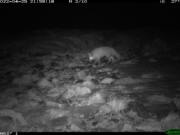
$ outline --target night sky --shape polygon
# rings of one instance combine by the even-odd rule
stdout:
[[[80,28],[99,29],[110,28],[119,29],[139,27],[173,27],[179,27],[179,7],[172,4],[168,4],[152,3],[127,3],[115,2],[117,3],[97,2],[99,3],[77,4],[60,3],[54,4],[3,4],[0,9],[1,15],[1,19],[0,24],[1,30],[0,35],[9,35],[20,32],[34,29],[55,28]]]

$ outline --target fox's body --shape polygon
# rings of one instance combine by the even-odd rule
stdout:
[[[120,58],[120,57],[119,53],[112,48],[111,47],[107,47],[103,46],[104,47],[100,47],[96,48],[89,53],[89,59],[90,61],[94,61],[98,63],[100,63],[102,58],[104,58],[108,60],[110,62],[114,62],[115,60],[119,60]]]

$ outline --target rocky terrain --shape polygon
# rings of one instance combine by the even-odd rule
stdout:
[[[86,30],[60,30],[48,29],[46,30],[37,30],[15,39],[10,40],[6,42],[2,42],[3,46],[0,50],[0,93],[0,131],[7,131],[44,132],[60,132],[64,131],[68,132],[72,131],[79,132],[89,132],[94,131],[101,132],[105,131],[116,132],[160,131],[164,132],[170,129],[175,129],[180,128],[180,58],[178,48],[179,41],[157,32],[142,30],[120,31],[110,30],[104,31]],[[109,46],[114,48],[121,54],[122,58],[119,62],[109,63],[103,62],[99,65],[89,62],[87,53],[98,46]]]

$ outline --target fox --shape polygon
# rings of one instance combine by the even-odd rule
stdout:
[[[120,59],[120,54],[113,48],[105,46],[101,46],[103,47],[99,47],[94,49],[89,53],[88,52],[89,60],[90,62],[94,61],[96,63],[101,63],[101,61],[104,57],[108,62],[115,62],[115,61]]]

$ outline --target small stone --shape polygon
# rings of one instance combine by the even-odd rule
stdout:
[[[133,126],[129,124],[124,124],[124,125],[121,131],[124,132],[131,132],[135,131],[133,128]]]
[[[52,86],[51,82],[49,81],[45,78],[41,79],[37,84],[40,88],[51,88]]]
[[[114,82],[114,79],[110,78],[106,78],[102,80],[101,83],[104,84],[110,84]]]
[[[78,71],[76,75],[77,79],[82,80],[84,80],[86,77],[87,76],[85,71],[79,71],[79,73]]]
[[[96,85],[91,81],[84,81],[82,85],[91,89],[92,90],[96,88]]]
[[[56,98],[57,97],[61,94],[61,92],[58,88],[54,88],[49,91],[48,92],[47,96]]]
[[[149,61],[150,62],[154,63],[159,61],[155,60],[157,59],[151,58],[150,58]]]

